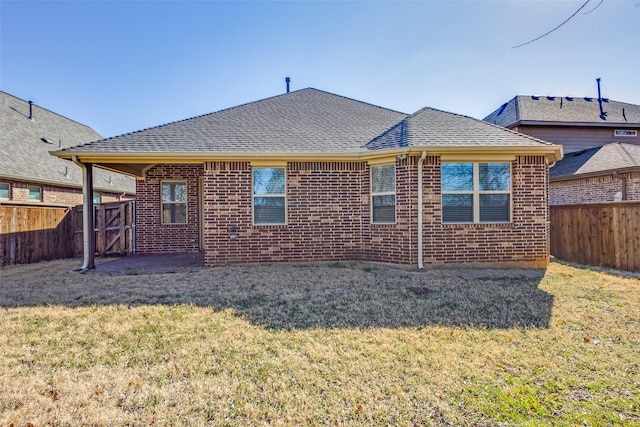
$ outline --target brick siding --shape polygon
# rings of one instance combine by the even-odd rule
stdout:
[[[423,257],[425,264],[480,263],[502,264],[517,263],[528,266],[545,266],[549,260],[548,185],[548,176],[546,160],[543,156],[520,156],[512,164],[512,192],[513,204],[512,222],[507,224],[442,224],[441,202],[440,161],[438,157],[426,157],[424,165]]]
[[[34,183],[19,181],[4,180],[0,179],[0,182],[10,184],[10,201],[21,202],[37,203],[37,201],[33,201],[29,199],[29,186],[39,186],[41,189],[41,203],[46,204],[74,206],[83,204],[82,189]],[[122,197],[120,193],[114,193],[100,192],[101,196],[101,202],[105,203],[133,198],[129,196]]]
[[[396,224],[371,224],[370,203],[370,167],[364,162],[288,162],[286,169],[286,187],[287,225],[252,225],[252,171],[250,162],[207,162],[203,165],[158,165],[147,171],[146,179],[137,182],[137,249],[138,253],[198,251],[199,245],[199,231],[198,178],[203,177],[204,199],[204,230],[205,263],[211,266],[238,263],[292,261],[302,262],[363,260],[413,265],[417,262],[417,156],[396,160]],[[513,187],[513,222],[508,224],[449,225],[441,223],[440,192],[440,159],[431,155],[424,162],[424,230],[423,251],[425,264],[474,263],[514,263],[531,266],[545,266],[549,257],[548,224],[548,169],[544,156],[521,156],[512,165]],[[160,213],[160,181],[187,179],[188,195],[188,224],[162,225]]]
[[[612,202],[616,193],[622,192],[623,186],[623,176],[627,180],[626,200],[640,200],[640,172],[634,172],[615,175],[612,174],[571,180],[551,182],[550,191],[550,205],[573,204],[596,202]]]
[[[203,165],[172,165],[160,164],[154,166],[147,171],[145,180],[137,180],[136,185],[136,253],[198,252],[199,248],[199,224],[198,181],[203,174]],[[161,197],[160,192],[161,182],[167,180],[187,180],[187,224],[162,224],[161,211]]]

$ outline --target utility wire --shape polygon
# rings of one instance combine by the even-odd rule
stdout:
[[[578,14],[590,1],[591,0],[587,0],[576,11],[564,21],[560,24],[551,30],[544,34],[540,36],[522,44],[515,46],[512,47],[512,49],[518,48],[527,45],[536,41],[550,34],[558,29],[564,25],[570,20]]]
[[[601,6],[604,1],[605,0],[600,0],[600,2],[595,7],[590,10],[586,12],[584,12],[584,15],[588,14],[594,11]]]

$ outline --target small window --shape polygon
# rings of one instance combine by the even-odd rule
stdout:
[[[162,182],[162,224],[183,224],[187,223],[187,185],[186,181],[174,181],[170,182]]]
[[[617,129],[615,130],[614,131],[614,136],[619,137],[617,136],[628,137],[637,137],[637,130],[627,130]]]
[[[8,200],[11,196],[10,185],[9,183],[0,183],[0,199]]]
[[[253,168],[253,223],[257,225],[275,225],[286,224],[286,189],[285,168]]]
[[[94,204],[98,204],[101,203],[101,194],[98,192],[94,192],[93,195],[93,202]]]
[[[396,200],[395,165],[374,166],[371,167],[371,185],[372,207],[372,223],[395,223],[396,217]]]
[[[41,201],[42,194],[40,186],[29,186],[29,200],[32,201]]]
[[[511,204],[511,172],[509,163],[442,163],[442,223],[501,223],[510,222]]]

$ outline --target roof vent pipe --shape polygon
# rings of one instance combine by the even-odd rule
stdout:
[[[600,84],[601,78],[596,78],[597,85],[598,91],[598,100],[600,111],[600,117],[602,120],[606,120],[607,113],[603,110],[603,105],[602,107],[603,100],[601,96],[601,89]]]
[[[32,120],[33,120],[33,103],[32,101],[28,101],[29,107],[29,119]]]
[[[290,77],[286,77],[285,79],[286,87],[286,93],[289,93],[290,91],[290,84],[291,80]]]

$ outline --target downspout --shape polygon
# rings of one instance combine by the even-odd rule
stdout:
[[[83,238],[84,260],[83,264],[79,269],[73,270],[79,272],[85,272],[91,269],[95,269],[95,243],[94,220],[94,210],[92,190],[93,190],[92,165],[83,163],[77,159],[77,156],[72,156],[72,161],[82,169],[83,175]]]
[[[418,267],[420,270],[424,269],[423,260],[423,163],[427,155],[426,151],[423,151],[420,158],[418,162],[418,238],[417,242],[418,250]]]

